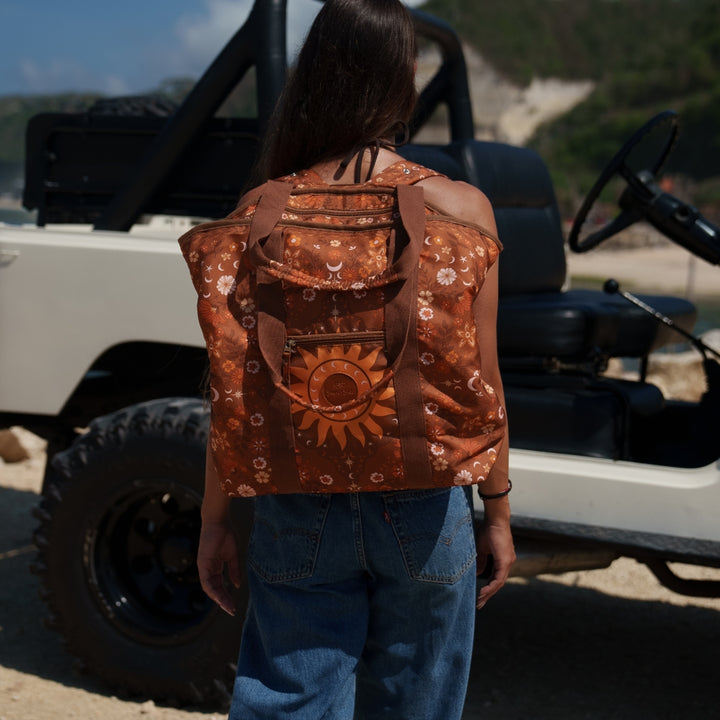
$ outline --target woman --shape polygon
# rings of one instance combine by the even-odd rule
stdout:
[[[461,717],[472,654],[474,614],[504,585],[515,557],[509,523],[507,437],[503,439],[494,465],[480,487],[486,510],[476,552],[466,488],[455,487],[427,492],[268,495],[257,499],[248,573],[250,601],[244,629],[230,718],[265,718],[434,718],[448,720]],[[400,162],[391,141],[408,124],[415,102],[415,36],[411,17],[399,0],[327,0],[314,22],[274,116],[261,160],[259,181],[308,170],[327,184],[347,185],[369,180]],[[229,498],[221,490],[212,451],[209,447],[198,562],[201,583],[209,596],[227,612],[235,612],[223,579],[226,566],[232,584],[240,585],[241,568],[228,517]],[[420,182],[427,203],[462,222],[483,228],[489,238],[496,233],[492,210],[486,197],[472,186],[429,172]],[[503,401],[496,349],[497,266],[491,266],[475,303],[484,379]],[[392,508],[401,507],[410,531],[448,545],[439,578],[411,571]],[[311,544],[312,572],[296,576],[293,566],[269,579],[262,570],[278,538],[289,548]],[[490,581],[476,594],[474,568],[481,572],[492,555]]]

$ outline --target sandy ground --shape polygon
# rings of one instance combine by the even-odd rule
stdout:
[[[640,246],[621,250],[606,249],[602,246],[583,254],[567,253],[568,274],[574,277],[607,279],[613,278],[619,281],[622,288],[631,291],[660,292],[693,298],[704,297],[720,297],[720,272],[717,267],[692,255],[679,246],[667,242],[659,245]],[[643,232],[649,243],[657,239],[657,232],[640,225],[635,233],[634,242],[642,242]]]
[[[720,599],[688,599],[663,589],[644,566],[625,559],[615,561],[609,569],[512,580],[499,596],[479,613],[473,674],[464,717],[468,720],[581,720],[720,719],[717,671],[720,659]],[[29,570],[34,557],[31,535],[35,522],[30,515],[39,491],[45,458],[41,441],[24,438],[31,451],[28,460],[0,466],[0,720],[55,720],[59,717],[89,720],[170,720],[222,718],[223,714],[157,706],[151,700],[117,698],[95,677],[80,673],[55,634],[42,626],[45,608],[38,596],[39,583]],[[684,575],[720,579],[720,570],[679,567]]]

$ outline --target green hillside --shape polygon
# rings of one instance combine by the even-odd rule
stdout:
[[[720,9],[714,0],[429,0],[422,8],[447,20],[500,71],[519,84],[526,84],[535,76],[602,79],[607,76],[630,75],[635,72],[658,71],[662,77],[666,72],[677,76],[687,74],[702,82],[711,79],[708,58],[701,58],[705,43],[691,36],[699,31],[708,32],[714,23],[716,32]]]
[[[720,175],[720,3],[713,0],[502,0],[430,0],[424,8],[458,28],[464,41],[475,47],[503,76],[524,87],[534,77],[552,77],[595,80],[596,88],[588,99],[568,114],[540,129],[530,143],[546,159],[561,193],[589,187],[591,180],[635,129],[660,110],[673,109],[681,116],[681,138],[668,169],[703,182],[699,194],[706,201],[720,202],[720,192],[711,178]]]

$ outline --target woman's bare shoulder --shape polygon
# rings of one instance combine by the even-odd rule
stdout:
[[[449,180],[449,178],[436,176],[425,179],[418,184],[425,189],[425,198],[426,202],[447,214],[460,220],[478,225],[496,235],[496,227],[492,207],[488,199],[482,191],[466,182]]]

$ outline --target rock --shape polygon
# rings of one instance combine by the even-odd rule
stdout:
[[[695,349],[682,352],[673,353],[667,352],[658,352],[651,354],[648,363],[647,382],[658,387],[666,399],[680,400],[692,402],[698,402],[707,389],[702,356]],[[605,375],[611,377],[638,380],[637,372],[624,370],[621,358],[611,358]],[[711,330],[701,337],[709,346],[714,347],[720,344],[720,330]]]
[[[664,353],[660,352],[651,354],[648,365],[648,381],[658,386],[666,398],[698,402],[707,388],[702,355],[696,350],[692,349],[684,352],[674,353]],[[700,336],[703,342],[709,347],[720,353],[720,329],[711,329]]]
[[[46,441],[21,427],[13,427],[0,430],[0,459],[8,463],[15,463],[27,460],[44,452],[47,444]]]
[[[654,353],[649,358],[647,381],[659,387],[666,399],[673,399],[697,402],[706,390],[706,386],[701,355],[695,350],[677,353]]]
[[[0,458],[9,463],[19,462],[28,459],[30,456],[27,450],[25,449],[12,429],[4,429],[0,431]]]
[[[700,336],[702,340],[707,346],[711,348],[715,351],[720,353],[720,328],[712,329],[706,332]]]
[[[157,713],[157,708],[153,700],[149,700],[139,705],[140,715],[148,715],[155,716]]]

